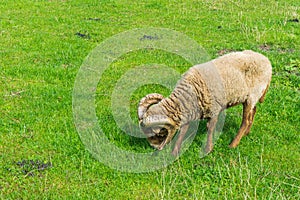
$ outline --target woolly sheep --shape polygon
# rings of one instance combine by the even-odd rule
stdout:
[[[139,124],[142,130],[145,134],[150,144],[156,149],[161,150],[171,141],[177,130],[181,130],[172,152],[173,155],[178,155],[184,137],[188,129],[190,121],[204,119],[208,119],[207,126],[208,132],[207,143],[205,149],[206,153],[212,152],[213,146],[212,137],[218,118],[219,113],[228,108],[239,104],[243,104],[243,116],[241,125],[237,134],[229,146],[233,148],[237,146],[243,136],[248,134],[252,125],[256,109],[256,105],[258,101],[262,103],[271,81],[272,69],[270,61],[264,55],[248,50],[240,52],[233,52],[215,59],[209,62],[191,67],[178,82],[175,88],[169,97],[165,98],[161,95],[156,93],[148,95],[141,99],[138,106],[138,112]]]

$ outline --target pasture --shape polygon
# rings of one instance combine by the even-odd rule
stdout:
[[[56,0],[15,1],[3,0],[0,6],[0,186],[0,199],[300,199],[300,77],[300,2],[293,0],[284,0],[251,1],[245,0],[197,1],[193,0],[179,1],[162,1],[76,0],[72,1]],[[238,130],[242,116],[242,106],[232,108],[227,111],[223,131],[212,153],[203,158],[199,157],[201,138],[205,131],[205,123],[200,123],[199,131],[191,145],[181,157],[161,170],[138,173],[124,172],[110,168],[93,157],[82,142],[75,127],[72,109],[72,100],[75,80],[82,63],[92,50],[108,38],[128,30],[147,27],[167,28],[184,34],[198,43],[212,59],[229,52],[249,49],[262,53],[270,59],[273,67],[272,81],[264,103],[258,105],[257,112],[250,134],[244,138],[236,149],[229,149],[228,145]],[[168,66],[182,73],[192,66],[180,56],[156,49],[141,49],[126,54],[113,62],[105,71],[95,91],[96,114],[106,136],[112,143],[124,150],[140,153],[153,151],[146,139],[133,137],[123,132],[117,126],[112,115],[111,98],[115,86],[124,73],[137,66],[149,63],[159,63]],[[152,92],[159,92],[167,96],[171,91],[154,83],[136,89],[130,98],[130,114],[137,124],[136,107],[141,97]]]

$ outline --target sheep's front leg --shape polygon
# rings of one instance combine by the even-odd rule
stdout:
[[[236,136],[229,146],[229,147],[233,148],[237,146],[239,146],[238,145],[240,141],[243,136],[248,134],[250,131],[252,124],[253,124],[254,116],[256,112],[256,107],[249,103],[245,102],[243,105],[243,116],[242,123],[238,132]]]
[[[172,153],[174,156],[178,156],[180,151],[181,145],[185,136],[187,132],[189,127],[189,123],[184,125],[183,125],[180,130],[180,132],[178,138],[176,142],[173,150]]]
[[[205,149],[205,153],[210,153],[213,149],[213,136],[215,129],[218,119],[218,116],[216,116],[210,119],[209,120],[207,124],[207,129],[208,133],[207,137],[207,141]]]

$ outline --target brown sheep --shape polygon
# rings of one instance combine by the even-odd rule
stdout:
[[[178,82],[175,88],[169,97],[165,98],[159,94],[150,94],[141,99],[138,108],[139,123],[142,130],[146,135],[151,145],[159,150],[163,149],[165,145],[171,141],[177,130],[181,130],[172,153],[178,155],[183,139],[188,129],[190,122],[194,120],[207,119],[208,136],[205,150],[207,154],[212,151],[213,147],[212,138],[220,112],[228,108],[239,104],[243,104],[243,114],[242,123],[237,134],[231,143],[229,147],[236,147],[243,136],[248,134],[252,125],[256,109],[256,104],[263,101],[271,81],[272,69],[270,61],[264,55],[249,50],[230,53],[203,64],[195,65],[188,70]]]

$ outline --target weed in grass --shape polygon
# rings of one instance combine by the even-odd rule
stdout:
[[[35,176],[35,173],[36,171],[39,172],[43,171],[53,166],[51,162],[43,162],[39,160],[23,160],[21,161],[16,162],[16,165],[21,169],[23,174],[26,176]]]

